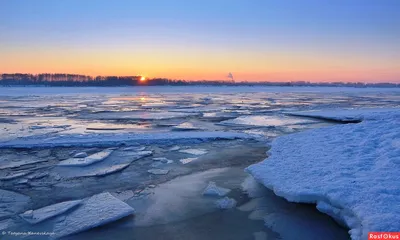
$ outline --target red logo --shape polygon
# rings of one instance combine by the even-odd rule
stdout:
[[[368,235],[368,240],[400,240],[400,232],[369,232]]]

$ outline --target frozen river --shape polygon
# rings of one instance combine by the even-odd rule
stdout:
[[[341,239],[348,239],[347,230],[339,226],[330,218],[318,212],[314,206],[289,203],[258,184],[244,170],[248,165],[265,160],[270,141],[278,136],[343,123],[307,117],[294,116],[293,112],[309,110],[398,107],[400,100],[400,89],[382,89],[273,87],[155,87],[97,88],[61,88],[28,87],[24,88],[0,88],[0,230],[15,232],[46,232],[52,235],[31,235],[25,239],[47,239],[53,237],[64,237],[68,239],[291,239]],[[67,201],[66,206],[34,211],[28,211]],[[274,219],[274,227],[265,227],[263,219],[268,215]],[[213,194],[204,194],[211,181],[216,184]],[[19,239],[22,237],[6,234],[3,239]]]

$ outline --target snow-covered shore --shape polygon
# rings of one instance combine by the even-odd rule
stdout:
[[[315,203],[319,211],[323,212],[331,216],[338,222],[348,227],[352,239],[367,239],[368,232],[375,231],[398,231],[400,227],[400,177],[398,173],[400,168],[400,109],[394,109],[385,112],[373,111],[362,111],[363,123],[340,125],[312,130],[280,137],[273,142],[270,152],[270,157],[262,162],[249,166],[246,170],[253,175],[255,179],[274,191],[278,195],[283,197],[292,202]],[[317,115],[324,117],[331,117],[333,113],[325,110]],[[353,117],[347,116],[341,112],[341,117]]]

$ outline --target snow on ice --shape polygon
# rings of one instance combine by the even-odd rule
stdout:
[[[267,187],[273,190],[276,194],[294,202],[316,203],[319,210],[331,216],[336,220],[350,228],[351,239],[367,239],[367,233],[373,231],[398,231],[400,227],[400,190],[398,186],[400,179],[398,172],[400,165],[400,148],[395,143],[399,141],[400,135],[400,108],[383,114],[364,110],[364,121],[356,124],[339,125],[311,130],[277,138],[272,144],[269,158],[262,162],[250,166],[246,170]],[[269,216],[266,220],[266,224],[273,228],[276,218]],[[347,117],[344,113],[341,117]]]

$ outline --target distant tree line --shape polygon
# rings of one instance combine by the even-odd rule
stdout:
[[[239,82],[219,80],[212,81],[204,80],[195,81],[175,80],[164,78],[160,78],[146,79],[146,81],[140,81],[141,76],[98,76],[94,77],[85,75],[69,74],[51,74],[47,73],[41,74],[30,74],[15,73],[11,74],[0,74],[0,86],[29,86],[33,85],[40,86],[161,86],[165,85],[178,86],[194,86],[198,85],[219,86],[308,86],[357,87],[400,87],[400,83],[365,83],[359,82],[355,83],[335,82],[328,82],[318,83],[306,81],[278,82]]]

